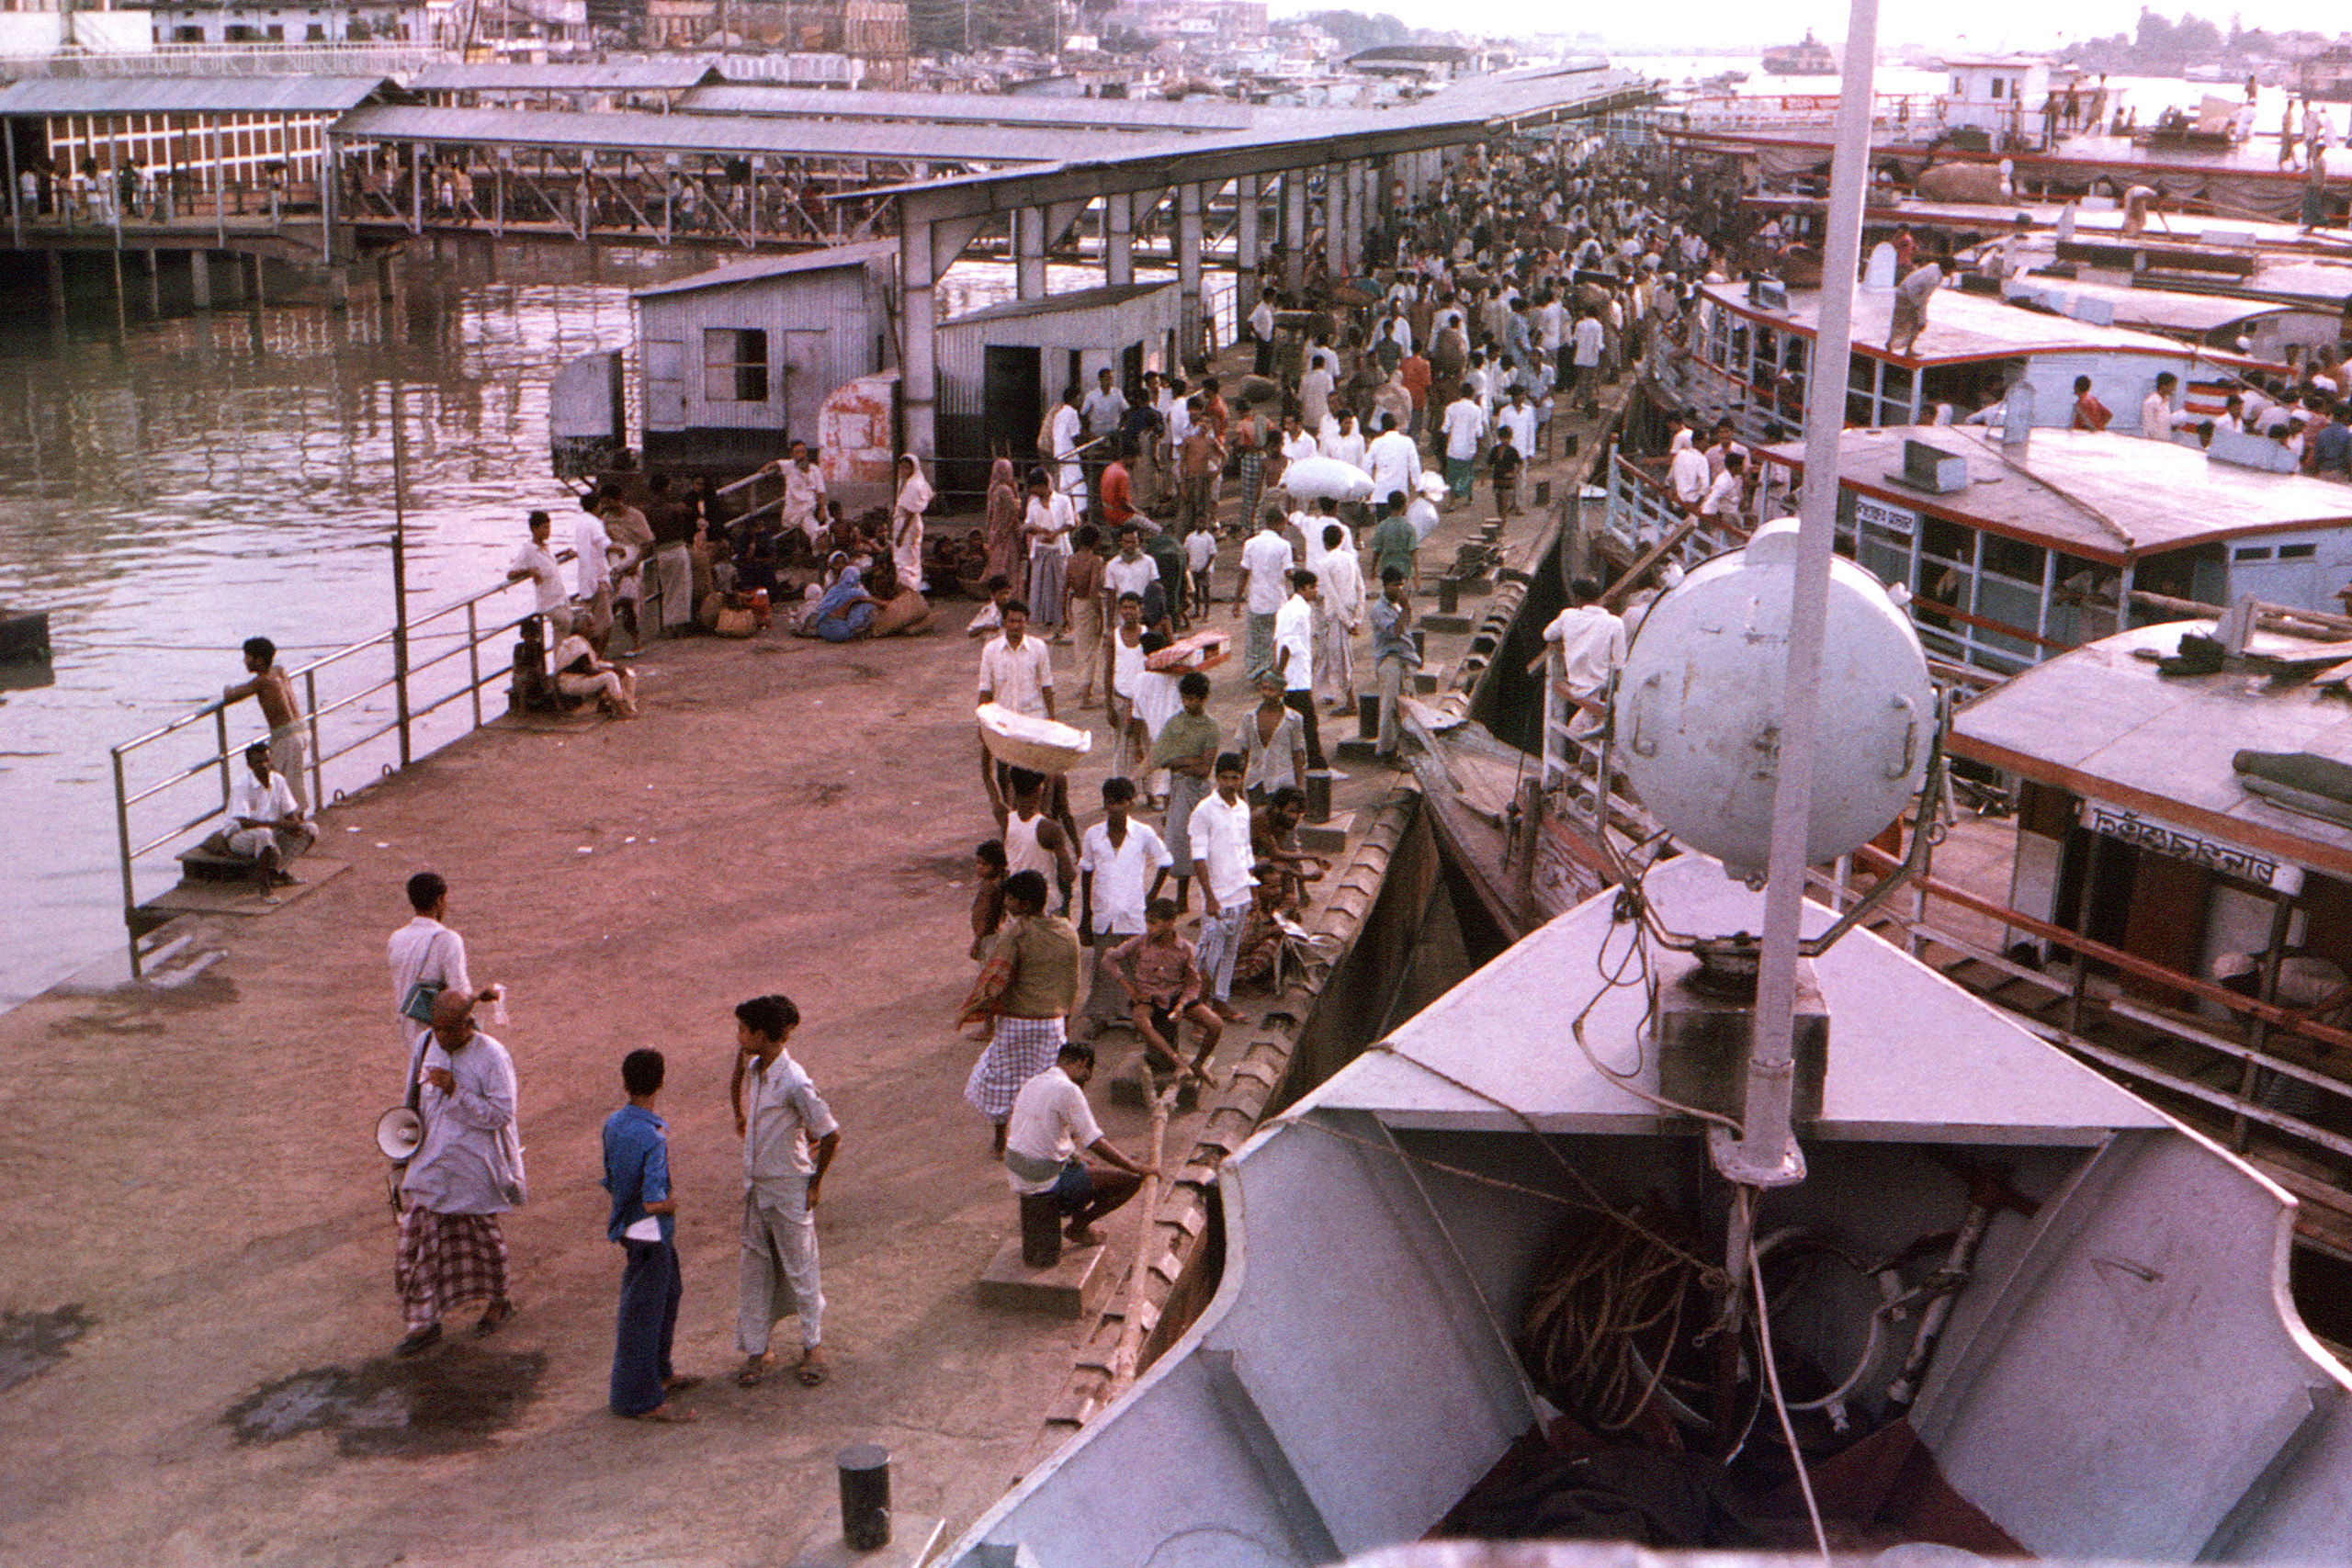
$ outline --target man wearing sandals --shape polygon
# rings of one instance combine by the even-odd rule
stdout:
[[[482,1300],[489,1304],[473,1329],[477,1338],[492,1334],[514,1314],[507,1293],[508,1254],[499,1216],[525,1201],[525,1181],[516,1111],[516,1082],[511,1057],[503,1044],[473,1028],[474,997],[453,989],[442,991],[434,1003],[431,1040],[424,1052],[421,1111],[424,1134],[401,1185],[405,1201],[394,1275],[409,1329],[393,1354],[413,1356],[440,1340],[444,1313],[466,1302]]]
[[[1018,1199],[1051,1199],[1067,1220],[1064,1235],[1071,1245],[1091,1247],[1102,1239],[1091,1225],[1129,1201],[1156,1169],[1130,1160],[1102,1134],[1083,1095],[1095,1066],[1095,1054],[1091,1045],[1071,1041],[1060,1046],[1055,1066],[1025,1082],[1015,1100],[1004,1156],[1009,1184]],[[1089,1152],[1106,1163],[1097,1165],[1080,1156]],[[1049,1266],[1054,1259],[1031,1260],[1037,1267]]]
[[[774,1324],[797,1312],[804,1348],[795,1372],[804,1387],[822,1383],[827,1372],[820,1348],[823,1308],[815,1223],[823,1178],[840,1145],[839,1125],[806,1072],[784,1049],[800,1018],[788,998],[773,995],[752,998],[736,1007],[739,1048],[730,1090],[738,1131],[744,1138],[744,1208],[739,1281],[738,1347],[746,1358],[736,1381],[744,1387],[755,1386],[777,1367],[768,1345]]]

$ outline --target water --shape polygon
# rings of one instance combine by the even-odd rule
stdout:
[[[249,635],[272,637],[288,667],[390,626],[392,383],[402,389],[411,604],[430,605],[498,579],[531,507],[571,510],[574,493],[550,474],[545,403],[548,373],[564,359],[631,343],[629,287],[705,264],[694,259],[483,244],[427,246],[399,273],[391,300],[356,288],[347,313],[304,302],[190,312],[184,264],[164,260],[152,309],[145,273],[129,265],[118,296],[110,257],[77,259],[63,316],[51,312],[37,272],[0,300],[0,604],[51,611],[55,685],[0,694],[0,905],[10,911],[0,955],[0,1005],[12,1005],[122,941],[108,747],[187,711],[243,675],[237,646]],[[165,854],[139,877],[141,899],[168,886],[174,867]],[[232,739],[262,728],[250,703],[232,713]],[[292,283],[271,273],[264,293]]]

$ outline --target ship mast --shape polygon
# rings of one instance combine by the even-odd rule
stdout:
[[[1793,1134],[1794,1010],[1815,759],[1820,741],[1820,676],[1839,480],[1838,450],[1845,412],[1864,196],[1870,166],[1877,0],[1851,0],[1835,142],[1817,340],[1807,388],[1804,479],[1759,964],[1754,1033],[1741,1137],[1712,1137],[1714,1166],[1726,1179],[1745,1186],[1773,1187],[1803,1180],[1805,1161]],[[1744,1253],[1747,1237],[1732,1238]]]

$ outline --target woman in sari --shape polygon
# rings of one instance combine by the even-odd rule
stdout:
[[[999,457],[993,464],[986,499],[985,523],[988,563],[982,580],[1001,575],[1017,581],[1026,576],[1025,543],[1022,531],[1025,507],[1016,468],[1009,457]]]
[[[934,495],[916,456],[908,453],[898,459],[899,488],[891,517],[889,550],[899,581],[919,593],[926,590],[923,567],[924,513]]]

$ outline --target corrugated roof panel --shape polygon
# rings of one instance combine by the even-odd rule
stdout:
[[[1246,130],[1257,123],[1261,111],[1241,103],[1101,98],[1046,99],[1001,95],[947,94],[863,90],[837,91],[774,85],[729,84],[695,88],[679,98],[678,108],[699,113],[733,113],[850,120],[904,119],[936,123],[994,124],[1020,127],[1054,126],[1110,130],[1204,131]]]
[[[642,299],[729,287],[775,276],[818,271],[841,266],[863,266],[879,259],[897,257],[899,242],[887,239],[777,256],[768,256],[727,264],[693,276],[634,290],[633,298]]]
[[[718,68],[705,61],[686,57],[605,62],[514,62],[441,64],[425,69],[413,79],[412,87],[418,92],[555,90],[572,91],[684,90],[707,84],[722,84],[726,79]]]
[[[1093,310],[1117,305],[1144,295],[1178,287],[1172,280],[1103,287],[1066,292],[1034,299],[1015,300],[973,311],[941,323],[941,330],[984,321],[1051,313]]]
[[[26,78],[0,90],[0,115],[31,117],[61,115],[278,113],[341,114],[370,102],[402,102],[411,96],[389,78],[320,76],[235,77],[180,77],[147,76],[107,79]]]
[[[655,152],[707,152],[715,154],[895,158],[957,164],[1045,163],[1080,155],[1134,157],[1164,144],[1154,139],[1124,134],[981,126],[824,121],[647,113],[587,115],[553,111],[379,107],[354,110],[333,129],[343,137],[578,149],[637,148]]]

